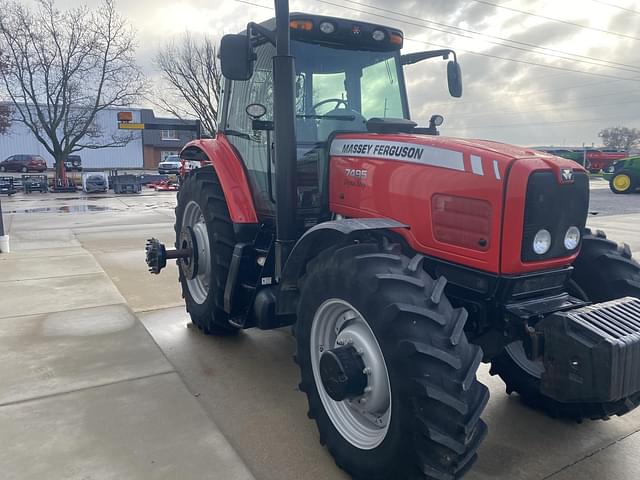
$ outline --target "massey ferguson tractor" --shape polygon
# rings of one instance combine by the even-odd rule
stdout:
[[[448,89],[455,98],[462,94],[461,72],[455,53],[450,49],[402,55],[403,33],[395,28],[353,20],[289,12],[288,0],[276,0],[276,19],[259,24],[249,23],[243,34],[223,36],[219,52],[224,85],[217,138],[192,141],[180,153],[185,162],[200,162],[202,167],[185,174],[177,198],[174,250],[152,239],[147,242],[147,260],[151,273],[159,273],[169,259],[177,259],[181,288],[191,320],[204,334],[231,335],[248,328],[273,329],[293,325],[301,378],[299,389],[305,393],[321,439],[342,469],[358,480],[458,479],[472,467],[487,429],[481,417],[490,392],[475,376],[481,362],[491,363],[491,372],[503,378],[508,393],[517,392],[525,402],[558,417],[602,419],[632,411],[640,401],[640,265],[632,259],[629,247],[609,241],[603,232],[586,229],[590,185],[585,170],[572,161],[502,143],[438,136],[442,117],[434,115],[426,128],[411,122],[403,66],[436,57],[447,59]]]

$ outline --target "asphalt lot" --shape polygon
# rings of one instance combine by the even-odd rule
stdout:
[[[2,197],[5,222],[15,253],[0,256],[0,299],[4,308],[0,315],[0,382],[7,398],[0,397],[0,442],[13,445],[0,454],[2,478],[215,478],[250,478],[235,459],[236,454],[257,480],[347,479],[319,443],[315,424],[306,418],[306,398],[297,389],[298,371],[291,358],[295,347],[289,329],[243,332],[236,338],[205,337],[191,326],[180,296],[175,265],[171,265],[159,276],[149,276],[144,263],[144,240],[152,235],[172,244],[175,193],[146,193],[140,196],[84,195],[73,194]],[[479,374],[492,393],[484,418],[491,428],[475,468],[465,479],[544,480],[612,479],[633,480],[640,478],[640,411],[604,422],[573,423],[550,419],[522,405],[516,395],[506,396],[503,383],[482,366]],[[628,242],[640,258],[640,195],[617,196],[611,193],[603,180],[592,181],[590,226],[605,229],[611,238]],[[223,438],[229,445],[224,454],[213,455]],[[37,301],[24,291],[25,284],[38,294]],[[93,309],[118,308],[121,313]],[[76,441],[65,441],[65,436],[76,435]],[[91,452],[90,462],[81,457]],[[35,341],[41,346],[25,348]]]

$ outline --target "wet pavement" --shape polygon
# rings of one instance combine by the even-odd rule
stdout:
[[[249,330],[234,338],[208,338],[192,327],[183,306],[174,262],[160,276],[150,276],[144,262],[144,241],[151,235],[172,244],[175,193],[146,193],[141,196],[84,198],[75,194],[1,198],[13,253],[0,256],[0,439],[12,438],[0,453],[1,478],[149,478],[218,479],[249,478],[249,469],[257,480],[339,480],[348,478],[319,444],[315,424],[306,418],[306,396],[297,390],[299,374],[291,358],[295,347],[289,329],[269,331]],[[551,419],[522,405],[516,395],[506,396],[503,383],[482,367],[479,376],[490,388],[492,396],[484,417],[491,430],[479,453],[480,459],[465,480],[578,480],[589,476],[595,479],[637,480],[640,476],[640,463],[635,453],[640,447],[640,411],[604,422],[573,423]],[[615,216],[615,202],[631,202],[628,196],[617,196],[595,184],[591,208],[613,213],[589,217],[590,226],[605,229],[611,238],[627,242],[640,258],[640,205],[631,213]],[[57,208],[84,205],[105,209],[61,212]],[[36,208],[52,209],[45,212],[19,212]]]

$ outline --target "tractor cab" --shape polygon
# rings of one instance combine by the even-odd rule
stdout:
[[[295,60],[294,102],[297,169],[297,209],[305,225],[312,225],[328,218],[328,164],[330,142],[338,132],[406,131],[416,126],[410,119],[402,63],[414,63],[400,54],[404,36],[399,30],[363,22],[293,13],[290,18],[291,54]],[[272,136],[274,91],[273,59],[277,52],[267,33],[275,27],[272,19],[259,25],[251,24],[240,37],[249,41],[249,47],[223,41],[220,54],[223,71],[232,69],[239,59],[245,59],[242,66],[249,64],[250,72],[226,72],[220,130],[235,148],[246,167],[257,212],[262,219],[276,218],[275,165]],[[446,57],[449,51],[439,53]]]

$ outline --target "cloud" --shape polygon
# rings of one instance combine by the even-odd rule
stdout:
[[[616,36],[545,20],[468,0],[329,0],[334,6],[315,0],[291,0],[291,10],[354,18],[398,27],[404,30],[407,37],[431,43],[450,46],[458,51],[463,70],[465,89],[463,99],[451,99],[446,88],[446,63],[435,59],[407,68],[407,80],[412,114],[423,125],[432,113],[443,113],[446,118],[443,134],[488,138],[526,145],[547,144],[579,146],[583,143],[598,142],[597,132],[612,123],[640,127],[640,83],[615,78],[640,77],[640,41]],[[262,21],[272,16],[272,10],[248,5],[232,0],[139,0],[132,2],[119,1],[118,8],[138,31],[140,64],[154,76],[151,59],[159,45],[188,31],[217,37],[243,30],[249,20]],[[639,37],[640,17],[588,0],[551,3],[539,0],[512,0],[504,6]],[[628,65],[628,71],[588,64],[584,59],[564,60],[540,53],[535,54],[491,44],[497,40],[475,35],[471,38],[434,31],[421,19]],[[462,52],[480,53],[614,77],[608,78],[563,71]],[[437,48],[420,42],[406,41],[406,51],[413,51]],[[76,6],[78,0],[58,0],[60,8]],[[634,0],[618,0],[618,5],[633,8]],[[273,0],[248,0],[271,8]],[[87,0],[90,6],[98,5],[98,0]],[[394,14],[377,9],[393,10]]]

